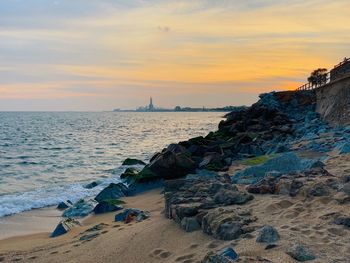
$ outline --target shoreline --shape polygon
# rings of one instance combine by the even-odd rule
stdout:
[[[123,198],[127,207],[139,208],[150,212],[151,217],[141,222],[134,222],[127,224],[114,222],[115,212],[98,215],[92,215],[82,220],[82,226],[74,228],[66,234],[55,238],[50,238],[47,232],[13,237],[0,240],[0,261],[5,262],[19,261],[24,262],[62,262],[62,256],[65,262],[77,262],[77,260],[84,262],[124,262],[128,263],[141,262],[149,263],[156,262],[182,262],[186,260],[194,260],[191,262],[199,262],[207,252],[209,247],[223,247],[228,242],[217,240],[199,231],[186,234],[175,222],[164,217],[163,211],[164,205],[164,199],[160,189],[155,189],[135,196]],[[103,230],[98,232],[96,238],[89,240],[79,240],[89,229],[97,225],[103,225]]]
[[[0,241],[5,239],[22,236],[51,232],[59,222],[62,218],[62,211],[56,209],[56,206],[52,206],[48,207],[35,209],[28,211],[21,212],[17,214],[7,216],[0,218],[1,229],[0,230]]]

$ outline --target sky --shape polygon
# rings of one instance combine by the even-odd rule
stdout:
[[[345,57],[350,55],[350,31],[349,0],[190,0],[55,0],[0,0],[0,111],[97,111],[118,108],[130,109],[147,104],[151,95],[156,106],[167,107],[184,106],[203,107],[213,107],[229,105],[249,105],[257,100],[258,94],[274,90],[294,89],[304,83],[312,70],[319,67],[331,68]]]

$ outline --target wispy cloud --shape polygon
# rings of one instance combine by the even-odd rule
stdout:
[[[220,105],[229,103],[219,93],[228,94],[232,104],[240,104],[239,95],[253,103],[257,94],[272,89],[292,88],[302,83],[312,69],[319,66],[330,67],[340,59],[350,54],[350,32],[347,0],[326,1],[322,0],[289,0],[285,1],[269,0],[264,1],[254,0],[239,1],[231,0],[195,0],[191,1],[149,0],[105,0],[97,1],[75,0],[58,0],[54,1],[40,0],[2,0],[0,4],[0,109],[5,109],[2,102],[7,99],[33,100],[38,99],[69,98],[77,110],[91,105],[87,97],[93,96],[97,98],[94,104],[95,109],[136,106],[146,95],[160,96],[165,103],[171,104],[166,98],[178,99],[175,103],[180,105],[189,102],[184,97],[192,98],[194,104]],[[110,104],[106,104],[106,98],[112,98]]]

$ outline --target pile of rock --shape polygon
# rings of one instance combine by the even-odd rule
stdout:
[[[220,239],[227,240],[236,239],[241,235],[254,230],[254,226],[249,225],[256,220],[248,210],[237,208],[231,208],[228,206],[237,205],[242,205],[253,199],[253,196],[243,191],[239,191],[237,187],[226,181],[222,177],[207,179],[198,178],[194,179],[183,179],[164,181],[165,211],[166,217],[175,220],[184,230],[189,232],[201,229],[206,233],[214,236]]]

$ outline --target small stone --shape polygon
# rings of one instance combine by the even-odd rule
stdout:
[[[99,234],[100,233],[94,233],[90,234],[84,235],[78,240],[83,241],[90,240],[97,237]]]
[[[275,244],[268,244],[265,248],[265,250],[267,250],[277,247],[277,245]]]
[[[80,226],[80,222],[72,218],[68,218],[68,219],[63,220],[58,224],[53,232],[52,231],[51,237],[56,237],[64,234],[68,232],[73,228],[77,226]]]
[[[293,246],[287,251],[287,254],[291,256],[294,259],[298,261],[303,262],[316,259],[316,257],[313,253],[312,251],[302,245],[298,244],[297,244]]]
[[[70,207],[72,205],[67,202],[60,202],[57,207],[57,209],[62,210],[64,210]]]
[[[224,249],[220,254],[222,256],[226,257],[230,259],[235,260],[238,258],[238,255],[234,249],[230,247],[228,247]]]
[[[270,226],[264,226],[260,231],[258,236],[256,240],[256,242],[261,243],[266,243],[271,244],[279,240],[280,238],[278,232],[274,227]]]
[[[99,183],[95,181],[92,182],[84,186],[84,188],[89,189],[91,189],[97,186]]]

